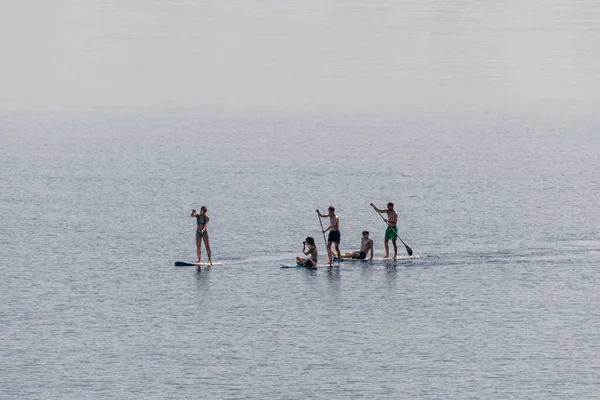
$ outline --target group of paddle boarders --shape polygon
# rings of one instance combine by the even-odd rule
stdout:
[[[339,217],[335,212],[335,207],[329,206],[327,214],[323,214],[317,209],[316,211],[319,217],[324,238],[328,231],[327,246],[329,264],[332,265],[334,253],[332,247],[334,248],[338,264],[343,259],[373,259],[373,241],[369,237],[369,230],[362,231],[360,250],[341,253],[340,248],[341,233],[340,232],[340,221]],[[212,266],[210,243],[209,240],[208,227],[210,219],[207,214],[208,210],[205,206],[202,206],[199,213],[192,209],[191,216],[196,218],[197,225],[196,230],[196,247],[198,259],[197,264],[202,263],[202,244],[204,244],[209,262]],[[389,258],[389,241],[392,241],[395,259],[398,255],[397,241],[398,237],[398,214],[394,209],[394,204],[389,202],[386,209],[379,209],[372,203],[369,204],[380,214],[384,214],[388,217],[386,218],[381,215],[387,225],[384,241],[385,249],[385,258]],[[297,257],[296,261],[298,265],[313,268],[317,267],[318,253],[314,237],[307,237],[303,243],[303,253],[305,257]],[[325,230],[320,218],[329,218],[330,224]],[[405,245],[410,256],[412,252],[409,247]]]
[[[373,260],[373,240],[369,239],[369,230],[363,230],[361,241],[360,250],[341,253],[339,248],[341,237],[339,224],[340,218],[335,212],[335,207],[329,206],[327,214],[322,214],[317,208],[316,212],[320,218],[329,218],[330,224],[326,229],[322,229],[323,237],[328,231],[327,246],[329,264],[332,265],[334,252],[332,246],[334,247],[337,258],[337,262],[341,263],[342,259],[366,259]],[[379,209],[372,203],[369,204],[380,214],[386,214],[387,218],[382,216],[387,225],[384,241],[385,249],[385,258],[390,258],[389,247],[389,242],[391,239],[394,250],[394,258],[398,258],[397,238],[398,240],[398,214],[394,208],[394,204],[389,202],[386,209]],[[316,268],[318,257],[318,251],[313,237],[307,237],[303,243],[303,252],[306,257],[301,256],[296,258],[297,264],[309,268]],[[412,252],[407,246],[407,251]]]

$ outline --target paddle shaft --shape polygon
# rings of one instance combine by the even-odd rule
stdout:
[[[321,228],[326,249],[327,247],[327,241],[325,237],[325,234],[322,222],[320,213],[317,211]],[[332,257],[328,249],[328,254],[329,264],[331,268],[332,266]]]
[[[387,224],[391,231],[395,233],[398,238],[402,243],[404,245],[409,256],[412,256],[413,251],[412,250],[409,246],[404,243],[397,233],[391,226],[387,220],[385,219],[374,205],[372,205],[373,208],[384,221]]]

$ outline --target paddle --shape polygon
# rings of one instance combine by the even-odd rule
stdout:
[[[319,220],[321,227],[322,232],[324,241],[325,242],[325,246],[327,249],[327,240],[326,240],[323,226],[320,214],[318,210],[316,210],[317,214],[318,214]],[[330,267],[332,267],[332,256],[328,249],[328,253],[329,263]],[[333,251],[332,249],[331,254]]]
[[[398,238],[402,243],[404,245],[409,256],[412,256],[413,252],[411,248],[403,242],[403,241],[399,236],[395,230],[394,232],[394,230],[389,223],[381,214],[376,207],[372,204],[371,205],[378,214],[386,223],[391,230],[395,233]]]

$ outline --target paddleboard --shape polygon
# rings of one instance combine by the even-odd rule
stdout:
[[[342,257],[341,260],[344,261],[371,261],[370,258],[366,258],[362,259],[349,257]],[[332,259],[335,261],[339,260],[338,259],[337,255],[335,253],[332,255]],[[384,258],[373,258],[373,262],[374,261],[386,260]]]
[[[392,261],[396,260],[409,259],[420,258],[420,256],[399,256],[396,258],[391,258],[375,257],[371,260],[370,258],[361,259],[355,258],[350,258],[342,257],[342,262],[350,261],[353,262],[358,262],[379,261]],[[332,258],[335,261],[339,260],[338,259],[337,255],[334,254]]]
[[[297,264],[295,265],[288,265],[282,264],[281,263],[280,268],[302,268],[315,269],[318,267],[306,267],[302,265]]]
[[[214,266],[223,265],[223,263],[221,262],[214,262],[211,264],[207,262],[197,263],[188,262],[180,261],[176,261],[175,264],[175,266],[179,267],[194,266]]]

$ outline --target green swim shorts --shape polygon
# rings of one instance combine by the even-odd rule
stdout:
[[[389,226],[386,230],[385,235],[385,239],[397,240],[398,238],[398,228],[397,226],[392,229]]]

